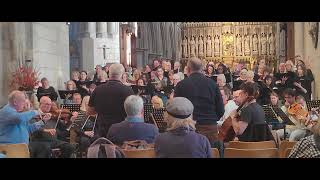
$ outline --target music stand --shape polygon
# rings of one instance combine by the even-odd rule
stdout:
[[[164,116],[165,108],[162,108],[158,109],[153,109],[153,113],[150,114],[151,118],[156,126],[159,130],[160,133],[165,132],[167,127],[167,123],[164,120]]]
[[[147,94],[147,86],[143,86],[131,85],[131,87],[135,94],[138,94],[140,89],[140,91],[141,91],[143,92],[139,95],[143,95]]]
[[[75,93],[79,93],[79,91],[77,90],[58,90],[58,92],[61,100],[62,99],[66,99],[66,97],[68,94],[72,94],[73,95]]]
[[[272,125],[277,124],[279,124],[280,123],[276,113],[274,111],[270,105],[263,105],[262,107],[264,111],[265,115],[265,118],[267,123]]]
[[[308,111],[311,111],[312,108],[316,108],[320,107],[320,100],[314,100],[310,101],[306,101],[306,106],[307,104]]]
[[[67,109],[71,111],[72,112],[80,112],[80,110],[81,104],[62,104],[63,108],[63,109]]]
[[[153,105],[151,104],[144,104],[144,119],[146,123],[153,123],[152,120],[149,119],[150,112],[151,114],[153,111]]]
[[[272,106],[272,108],[277,115],[279,117],[283,120],[282,121],[284,132],[284,140],[286,140],[286,125],[295,125],[290,119],[282,110],[280,107],[276,106]]]

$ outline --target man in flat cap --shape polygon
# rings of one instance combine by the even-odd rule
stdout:
[[[158,158],[211,158],[211,146],[209,140],[203,135],[199,134],[195,132],[195,126],[196,122],[192,119],[192,115],[194,108],[192,103],[187,99],[183,97],[177,97],[168,101],[166,108],[167,111],[164,118],[168,125],[167,132],[161,134],[156,138],[155,143],[155,148],[156,154]]]

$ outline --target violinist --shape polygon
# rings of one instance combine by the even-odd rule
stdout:
[[[239,108],[231,113],[232,120],[232,124],[234,131],[237,136],[236,140],[245,141],[265,141],[272,140],[273,138],[272,134],[265,120],[265,114],[261,106],[256,102],[256,98],[258,94],[258,88],[254,83],[250,82],[245,82],[240,87],[239,97],[237,99],[240,105]]]
[[[281,108],[288,116],[294,125],[286,125],[286,131],[289,136],[289,141],[297,141],[306,136],[307,132],[307,128],[306,123],[310,120],[310,116],[308,116],[308,112],[301,104],[296,101],[296,97],[297,97],[296,93],[297,92],[292,89],[286,89],[283,94],[284,96],[285,101],[285,105]],[[278,132],[277,133],[280,138],[284,138],[284,129],[280,129],[276,131]],[[292,111],[293,107],[299,107],[297,106],[301,107],[302,110],[295,113],[290,111],[291,109]]]
[[[46,150],[47,152],[39,154],[34,154],[33,157],[49,158],[51,153],[51,149],[58,148],[62,149],[61,150],[61,157],[66,158],[72,157],[71,156],[73,152],[74,154],[75,148],[69,143],[58,139],[57,134],[57,130],[62,127],[56,126],[57,122],[59,124],[60,119],[62,116],[60,112],[59,111],[58,116],[53,114],[52,115],[50,119],[45,125],[44,128],[41,129],[32,133],[31,138],[32,143],[33,141],[33,147],[41,145],[41,146],[45,145],[46,146]],[[49,113],[52,108],[53,103],[52,103],[51,99],[45,96],[40,99],[40,106],[39,111],[45,113]],[[70,118],[74,119],[74,116]],[[59,120],[58,122],[56,121]]]
[[[26,95],[24,92],[15,90],[10,93],[8,97],[8,104],[3,107],[0,111],[0,144],[7,144],[24,143],[29,144],[29,134],[36,130],[40,129],[45,123],[45,121],[41,121],[33,123],[29,123],[31,119],[40,115],[40,112],[35,110],[29,110],[30,105],[27,101]],[[26,104],[28,106],[26,109]]]

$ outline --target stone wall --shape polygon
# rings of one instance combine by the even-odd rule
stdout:
[[[64,22],[34,22],[33,25],[33,66],[39,68],[41,73],[40,78],[47,77],[51,86],[55,87],[57,91],[57,89],[64,89],[64,82],[70,79],[70,74],[69,65],[70,67],[69,58],[69,30],[68,25]]]

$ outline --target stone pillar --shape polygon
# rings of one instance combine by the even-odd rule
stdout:
[[[295,50],[295,55],[300,55],[303,60],[304,56],[304,22],[294,22],[294,36],[295,42],[294,46]]]
[[[95,37],[96,31],[96,23],[94,22],[81,22],[80,25],[80,33],[83,38],[88,37]]]
[[[96,25],[96,37],[99,38],[105,38],[107,34],[107,22],[97,22]]]
[[[114,35],[113,34],[117,33],[116,22],[107,22],[107,30],[108,34]]]

